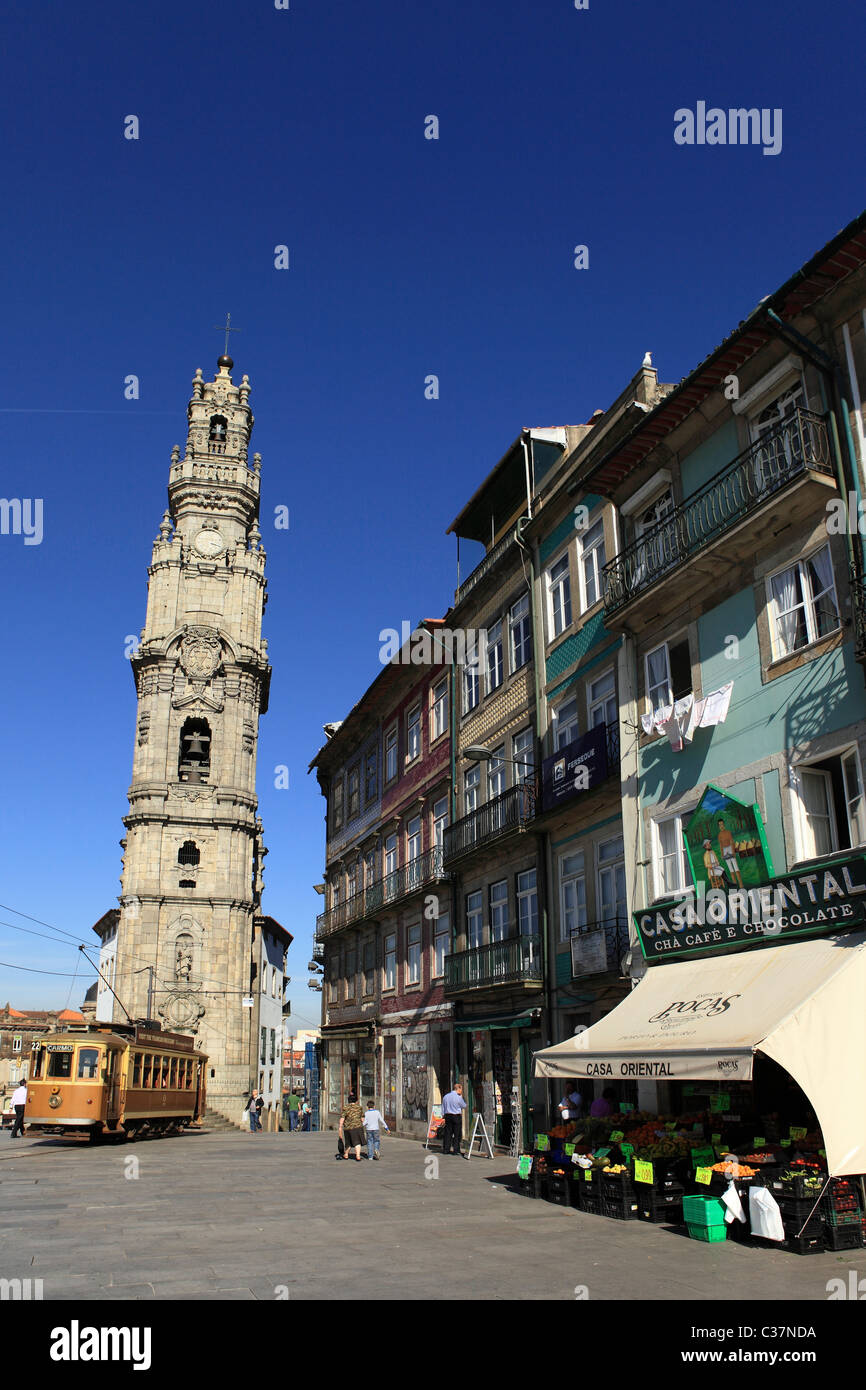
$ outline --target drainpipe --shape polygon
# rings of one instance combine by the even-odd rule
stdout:
[[[540,900],[544,1018],[542,1037],[547,1046],[551,1045],[553,1007],[550,973],[551,950],[549,941],[550,921],[547,907],[549,878],[547,870],[548,834],[544,830],[536,835],[538,845],[537,864],[540,892]],[[535,565],[532,552],[523,540],[523,531],[531,516],[519,518],[516,527],[515,538],[527,561],[530,579],[530,607],[532,619],[536,749],[541,752],[542,728],[541,695],[541,664],[543,657],[541,638],[542,628],[537,609]],[[548,1086],[546,1123],[550,1120],[550,1103]],[[528,1115],[524,1120],[524,1139],[528,1138]]]

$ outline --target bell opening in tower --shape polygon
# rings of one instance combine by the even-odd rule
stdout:
[[[184,724],[181,732],[178,777],[181,782],[202,783],[207,781],[210,771],[210,759],[211,731],[206,720],[198,718],[189,718]]]

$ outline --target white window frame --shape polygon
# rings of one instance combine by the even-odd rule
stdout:
[[[652,867],[654,898],[659,899],[690,891],[693,886],[687,882],[688,864],[682,832],[685,819],[693,813],[689,811],[671,816],[660,817],[652,821]],[[666,886],[663,881],[662,868],[662,860],[672,856],[663,854],[660,830],[662,824],[673,824],[676,841],[681,857],[678,861],[681,869],[682,885],[671,888]]]
[[[444,735],[448,729],[448,680],[447,675],[432,687],[431,693],[432,701],[431,709],[430,738],[431,744]]]
[[[511,670],[514,673],[532,660],[532,634],[529,595],[528,591],[510,607],[508,620]],[[525,650],[526,654],[522,660],[518,660],[519,653]],[[516,637],[519,629],[519,643]]]
[[[491,752],[491,756],[487,766],[487,800],[491,801],[500,796],[507,790],[508,781],[507,774],[508,765],[505,759],[505,745],[503,744]]]
[[[422,969],[422,930],[420,922],[407,927],[406,971],[405,986],[420,986]],[[412,973],[414,968],[416,973]]]
[[[479,803],[481,778],[480,765],[476,764],[464,772],[463,781],[463,814],[467,815],[478,809]]]
[[[483,916],[484,896],[482,890],[475,890],[465,895],[466,932],[467,950],[480,949],[483,944],[484,934],[484,923]],[[473,931],[472,923],[477,920],[477,931]],[[477,900],[477,905],[470,906],[473,900]]]
[[[546,569],[545,582],[547,601],[548,631],[548,641],[552,642],[564,633],[571,625],[573,618],[571,599],[570,551],[567,547]],[[564,562],[565,566],[564,570],[554,578],[554,573]],[[557,615],[557,609],[561,610],[559,619]],[[561,619],[561,626],[556,625]]]
[[[479,665],[467,663],[463,668],[463,689],[462,710],[464,715],[477,707],[480,701],[480,672]]]
[[[863,792],[863,769],[858,744],[847,743],[813,758],[789,767],[789,784],[792,801],[796,862],[802,862],[816,857],[807,843],[809,833],[806,808],[801,793],[800,774],[804,771],[826,774],[825,769],[817,765],[838,757],[841,766],[849,836],[852,854],[863,847],[866,840],[856,840],[851,818],[848,778],[845,769],[845,762],[850,756],[854,758],[862,796]],[[839,845],[838,821],[831,786],[831,794],[828,798],[831,824],[831,837],[835,847],[830,853],[840,852]]]
[[[511,751],[512,761],[515,766],[514,777],[516,784],[531,779],[535,772],[535,741],[532,727],[528,725],[526,729],[518,731],[512,738]]]
[[[535,936],[539,935],[537,872],[536,867],[532,868],[517,873],[516,880],[517,925],[518,934],[524,936]],[[530,920],[530,930],[524,930],[524,907],[534,902],[534,909],[535,927],[531,928],[531,918],[534,914],[530,911],[526,914]],[[521,881],[527,879],[531,874],[532,882],[530,886],[521,886]]]
[[[582,887],[582,902],[578,900],[581,895],[575,891],[575,901],[573,909],[576,919],[576,929],[587,925],[586,883],[585,859],[583,851],[562,851],[558,857],[558,871],[560,922],[560,940],[565,943],[569,943],[574,933],[567,926],[567,916],[568,910],[565,898],[566,885],[580,883]],[[574,868],[566,872],[565,867],[566,860],[579,860],[579,868]]]
[[[444,834],[449,822],[449,797],[446,795],[434,802],[432,809],[432,842],[434,847],[441,848],[444,844]]]
[[[444,977],[444,958],[449,953],[450,937],[450,913],[447,909],[434,919],[433,962],[433,978],[438,979]]]
[[[588,728],[596,727],[598,723],[607,724],[611,722],[618,725],[618,707],[615,668],[609,667],[593,680],[588,680],[586,690],[588,721]],[[593,699],[592,692],[595,687],[608,678],[612,680],[613,687],[611,691]],[[612,697],[614,704],[614,711],[612,720],[608,720],[606,704]],[[603,710],[605,717],[599,721],[594,718],[594,714],[599,708]]]
[[[386,785],[397,778],[398,772],[398,727],[395,722],[385,733],[385,775],[384,780]]]
[[[553,724],[553,751],[558,752],[579,736],[579,708],[577,692],[572,689],[554,704],[551,712]],[[568,721],[564,726],[565,737],[561,737],[561,732],[563,728],[561,724],[562,712],[566,707],[573,704],[574,708],[574,721]]]
[[[510,926],[508,878],[488,884],[489,931],[491,944],[502,942],[508,939]]]
[[[485,691],[488,696],[501,686],[504,680],[504,654],[502,634],[502,620],[498,618],[486,631],[485,666]]]
[[[831,547],[826,542],[794,561],[775,570],[766,577],[767,612],[773,661],[792,657],[806,650],[816,642],[827,640],[841,630],[842,622]],[[771,581],[792,570],[799,571],[800,588],[807,640],[804,644],[794,647],[789,651],[782,650],[779,638],[779,614]],[[816,597],[820,598],[825,594],[832,594],[837,616],[837,625],[822,635],[818,635],[815,611],[815,596],[812,592],[807,566],[809,561],[823,549],[828,553],[831,573],[831,586]]]
[[[660,709],[665,708],[673,703],[673,695],[669,643],[665,641],[648,651],[644,655],[645,695],[650,714]],[[649,657],[660,651],[664,651],[666,672],[666,682],[665,698],[657,701],[653,698],[652,691],[661,689],[660,685],[651,686],[649,666]]]
[[[600,602],[603,596],[603,568],[607,560],[605,538],[604,519],[603,514],[578,536],[581,613],[586,612]],[[589,598],[586,571],[588,560],[591,565],[593,580],[596,590],[595,597]],[[589,545],[587,539],[595,530],[601,534]],[[599,564],[598,551],[602,552],[602,558]]]
[[[396,986],[397,933],[385,934],[383,946],[383,991],[394,990]]]
[[[417,760],[421,756],[422,748],[421,721],[421,708],[420,703],[413,706],[406,714],[406,755],[405,760],[407,765]]]
[[[422,820],[420,814],[407,822],[406,829],[406,864],[414,862],[420,858],[422,841]]]

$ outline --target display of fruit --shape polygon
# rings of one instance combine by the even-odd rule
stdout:
[[[790,1168],[781,1173],[781,1181],[794,1181],[798,1177],[802,1179],[803,1187],[811,1191],[820,1192],[824,1185],[824,1178],[817,1174],[804,1174],[802,1167],[795,1167],[793,1163]]]
[[[729,1160],[727,1161],[720,1161],[712,1166],[712,1171],[720,1173],[729,1178],[744,1178],[757,1176],[757,1169],[751,1167],[747,1164],[740,1164]]]
[[[622,1164],[617,1164],[613,1165],[604,1166],[603,1172],[609,1174],[613,1174],[617,1175],[628,1171],[626,1165]]]

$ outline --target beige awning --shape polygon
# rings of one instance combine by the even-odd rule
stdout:
[[[824,1137],[831,1175],[866,1173],[866,931],[738,953],[715,958],[653,967],[625,1001],[592,1027],[564,1042],[535,1054],[535,1076],[555,1078],[586,1077],[609,1083],[624,1080],[751,1080],[754,1054],[759,1051],[782,1066],[804,1091],[817,1115]]]

